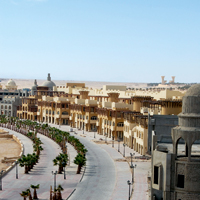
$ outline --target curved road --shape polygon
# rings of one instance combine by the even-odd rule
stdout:
[[[107,152],[97,145],[92,143],[89,141],[79,136],[76,136],[86,147],[88,150],[86,158],[87,158],[87,163],[85,173],[81,183],[79,183],[77,189],[70,199],[71,200],[75,200],[79,199],[84,200],[104,200],[111,199],[113,191],[115,187],[116,178],[115,171],[115,166],[113,161],[110,157]]]

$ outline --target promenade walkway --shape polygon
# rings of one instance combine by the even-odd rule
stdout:
[[[9,199],[10,200],[22,199],[19,193],[24,190],[30,187],[31,184],[35,185],[40,183],[40,187],[37,192],[39,199],[49,199],[50,195],[50,185],[54,186],[54,176],[52,175],[52,171],[56,171],[58,167],[53,165],[52,161],[61,151],[60,146],[44,135],[38,134],[38,135],[43,143],[42,145],[44,149],[41,153],[39,162],[28,174],[24,174],[24,168],[18,166],[19,175],[19,179],[16,179],[15,176],[16,172],[14,168],[3,177],[3,189],[0,193],[0,199],[5,200]],[[82,174],[76,175],[77,166],[73,162],[74,158],[77,154],[73,147],[68,143],[68,151],[70,155],[70,159],[71,163],[66,169],[66,180],[64,180],[63,174],[57,174],[56,179],[57,185],[61,184],[64,189],[62,193],[64,199],[66,199],[76,187],[81,178]],[[25,148],[24,154],[30,153],[31,154],[33,153],[32,142],[29,138],[19,133],[12,131],[8,129],[4,129],[9,131],[10,133],[15,135],[21,140],[24,145],[24,150]]]

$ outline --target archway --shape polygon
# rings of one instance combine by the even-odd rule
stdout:
[[[179,156],[184,157],[188,157],[188,147],[185,141],[181,136],[177,141],[176,144],[176,156],[179,157]]]

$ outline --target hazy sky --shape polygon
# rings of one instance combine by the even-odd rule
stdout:
[[[52,80],[81,80],[127,82],[161,82],[160,75],[165,75],[167,81],[171,80],[171,76],[176,76],[176,82],[200,82],[200,0],[87,0],[0,0],[0,78],[46,79],[47,73],[51,73]]]

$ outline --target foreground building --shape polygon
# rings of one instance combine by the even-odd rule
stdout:
[[[183,104],[182,111],[179,115],[179,124],[177,127],[173,128],[171,133],[173,144],[173,152],[170,152],[166,146],[156,144],[157,137],[156,134],[153,135],[152,140],[152,168],[151,191],[151,199],[154,200],[184,200],[193,199],[197,200],[200,199],[200,154],[194,149],[195,143],[200,140],[200,83],[191,87],[183,98]],[[180,149],[182,143],[185,145],[182,145],[183,149]]]

